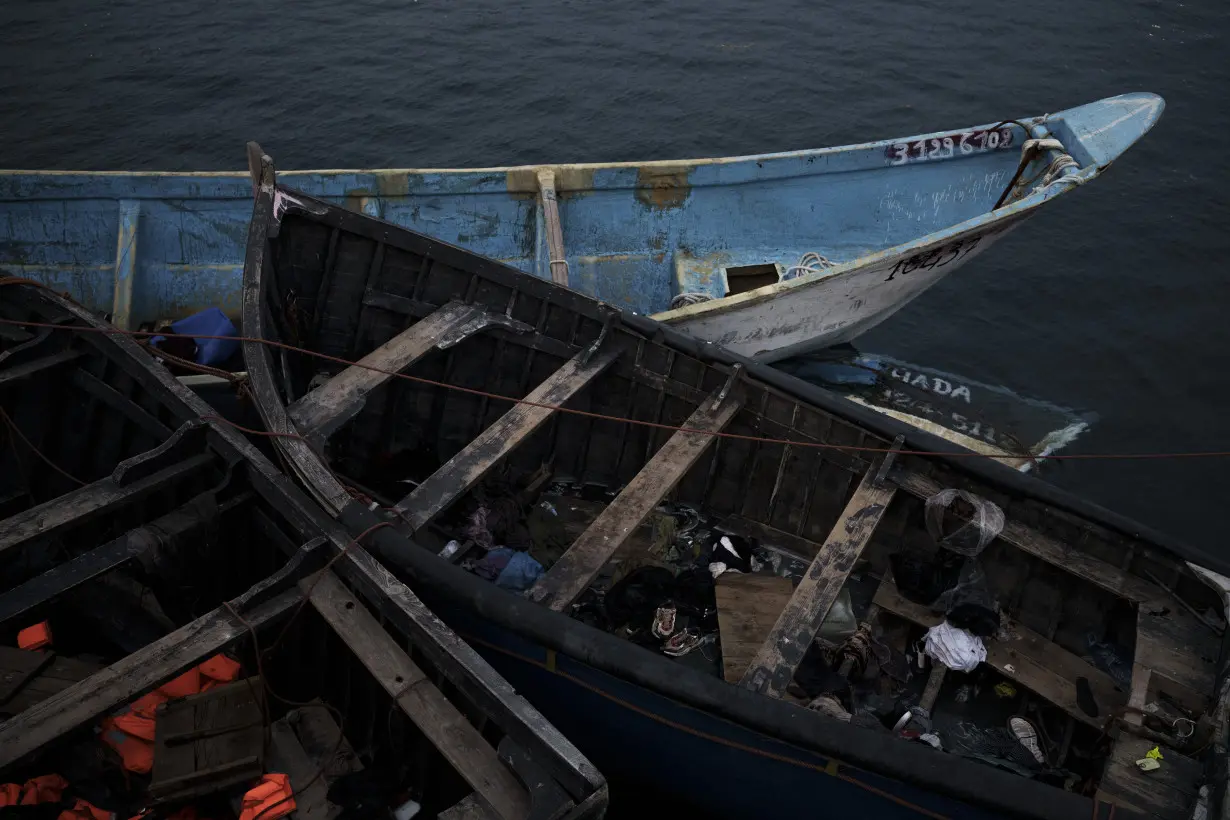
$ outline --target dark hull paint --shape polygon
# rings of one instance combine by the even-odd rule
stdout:
[[[434,599],[430,593],[423,596],[433,609],[608,776],[628,779],[680,795],[706,816],[753,820],[781,816],[814,816],[822,805],[826,816],[893,820],[924,817],[981,820],[1000,816],[785,743],[608,674],[532,642],[458,607]]]

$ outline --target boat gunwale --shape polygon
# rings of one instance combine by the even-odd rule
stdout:
[[[473,167],[375,168],[278,170],[279,178],[312,175],[441,175],[529,173],[544,170],[588,172],[609,169],[669,168],[674,169],[816,157],[889,148],[895,144],[949,135],[956,132],[988,130],[994,127],[1019,122],[1035,126],[1047,122],[1053,115],[1043,115],[934,131],[926,133],[850,144],[764,153],[660,160],[562,163],[538,163]],[[226,171],[161,171],[0,169],[0,176],[11,175],[173,177],[246,178],[250,175],[246,170]],[[558,177],[557,191],[581,191],[590,189],[567,186],[566,177]],[[943,161],[976,157],[980,153],[956,155]]]

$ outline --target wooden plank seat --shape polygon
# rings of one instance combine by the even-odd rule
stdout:
[[[1189,820],[1198,797],[1198,789],[1203,777],[1203,768],[1200,763],[1163,745],[1158,748],[1163,757],[1160,768],[1150,772],[1143,772],[1134,764],[1157,744],[1152,740],[1121,733],[1106,764],[1097,794],[1099,800],[1133,810],[1158,820]]]
[[[699,459],[714,439],[711,433],[721,431],[733,418],[742,405],[742,397],[733,394],[722,398],[721,392],[714,392],[683,424],[684,430],[677,430],[547,573],[539,579],[529,593],[530,598],[557,611],[564,611],[588,588],[607,561],[633,533]]]
[[[450,302],[411,326],[291,405],[287,413],[303,435],[326,438],[359,412],[365,404],[367,395],[392,378],[391,374],[402,371],[434,350],[442,337],[479,314],[487,313],[481,308],[458,302]]]
[[[1004,632],[1013,637],[1006,641],[990,639],[984,641],[987,652],[987,663],[1006,677],[1021,684],[1083,723],[1101,729],[1114,711],[1121,709],[1127,702],[1128,695],[1117,687],[1109,675],[1018,622],[1008,619],[1003,624]],[[873,602],[883,610],[927,628],[940,624],[943,616],[904,598],[891,580],[884,580],[877,591]],[[1081,677],[1087,678],[1098,709],[1097,716],[1086,714],[1077,703],[1077,680]]]
[[[530,812],[529,794],[474,725],[438,689],[367,610],[332,573],[327,572],[317,578],[304,579],[300,584],[314,606],[405,713],[434,745],[496,816],[505,820],[523,820]]]
[[[608,368],[618,357],[619,349],[609,348],[587,356],[587,351],[579,352],[525,397],[526,403],[516,404],[398,503],[394,506],[412,531],[425,525],[478,482],[491,469],[542,425],[555,411],[547,407],[534,405],[563,405]]]
[[[35,536],[47,536],[65,527],[79,525],[110,510],[137,502],[149,495],[166,489],[169,483],[180,481],[211,465],[214,457],[207,454],[199,454],[127,483],[118,480],[119,467],[116,474],[87,485],[0,521],[0,553]]]
[[[741,686],[780,697],[793,678],[795,670],[818,633],[832,606],[895,494],[896,486],[889,484],[879,485],[870,470],[861,482],[761,647],[743,675]]]
[[[1136,649],[1134,657],[1130,707],[1124,719],[1139,726],[1142,721],[1141,711],[1155,693],[1163,692],[1198,714],[1207,711],[1209,704],[1209,695],[1215,691],[1215,666],[1219,653],[1218,638],[1209,627],[1184,611],[1171,607],[1155,607],[1143,604],[1138,608]]]

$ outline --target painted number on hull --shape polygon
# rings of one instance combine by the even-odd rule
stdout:
[[[902,165],[950,158],[956,156],[1004,149],[1010,147],[1013,141],[1013,130],[1009,125],[995,129],[967,131],[938,137],[894,144],[889,147],[886,152],[890,165]]]
[[[892,281],[898,274],[905,275],[918,270],[930,270],[943,267],[971,253],[981,241],[982,235],[968,238],[960,239],[927,252],[917,254],[898,261],[885,281]]]

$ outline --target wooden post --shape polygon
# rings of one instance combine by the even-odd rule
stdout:
[[[553,282],[567,287],[569,278],[555,186],[554,171],[542,168],[537,174],[543,208],[549,254],[549,264]]]

